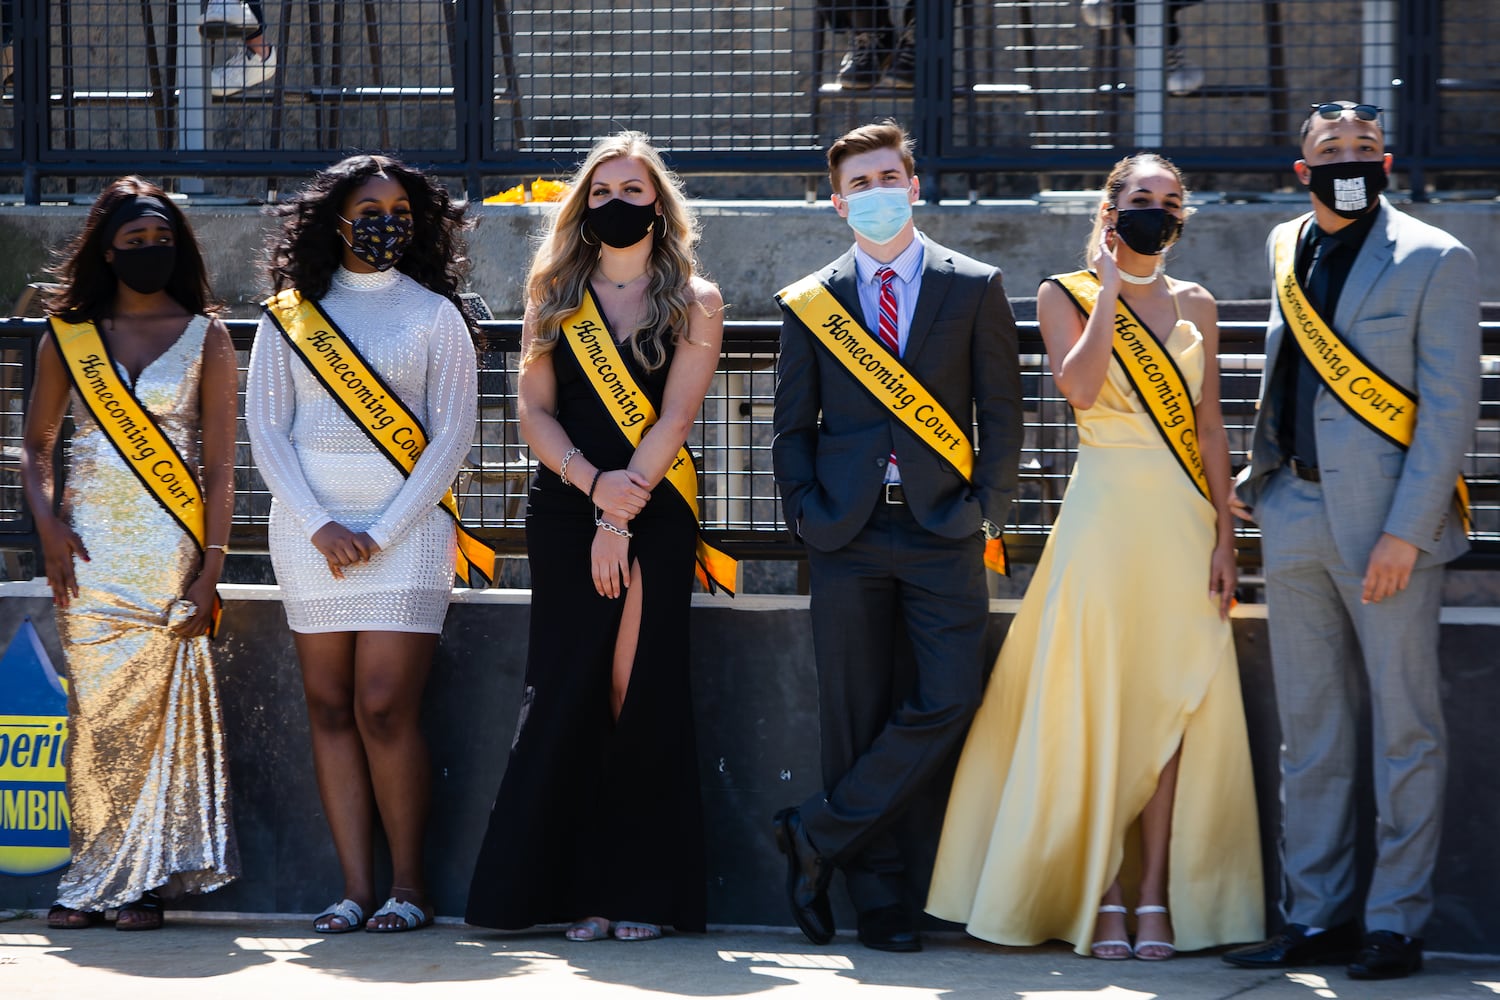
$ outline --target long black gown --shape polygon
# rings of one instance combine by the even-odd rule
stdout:
[[[465,919],[473,925],[510,929],[574,921],[590,915],[668,925],[682,931],[701,931],[705,924],[705,872],[698,768],[689,681],[688,629],[697,526],[686,503],[663,481],[631,525],[630,559],[640,563],[643,580],[641,629],[630,682],[618,722],[610,716],[611,664],[624,600],[600,597],[589,572],[595,510],[585,494],[542,466],[528,495],[527,540],[533,587],[526,677],[517,731],[474,872]],[[561,342],[551,354],[557,381],[557,417],[574,443],[598,467],[609,471],[626,467],[634,451],[611,421],[569,348]],[[659,412],[670,362],[648,374],[624,344],[620,348],[625,363]]]

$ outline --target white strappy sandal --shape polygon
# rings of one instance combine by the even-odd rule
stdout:
[[[1090,947],[1090,954],[1093,958],[1110,961],[1129,959],[1135,954],[1130,942],[1122,939],[1095,940]],[[1117,913],[1123,915],[1128,913],[1127,908],[1121,905],[1106,904],[1100,906],[1097,912],[1101,914],[1112,914]],[[1100,948],[1123,948],[1123,954],[1105,954],[1100,952]]]
[[[1141,939],[1136,942],[1134,949],[1134,957],[1140,960],[1149,961],[1165,961],[1175,956],[1175,946],[1174,942]],[[1155,914],[1168,915],[1168,907],[1161,905],[1145,905],[1136,907],[1135,913],[1138,918],[1144,914]],[[1165,953],[1153,954],[1143,954],[1143,949],[1160,949]]]

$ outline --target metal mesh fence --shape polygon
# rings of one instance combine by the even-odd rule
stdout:
[[[434,0],[383,0],[379,2],[225,2],[221,0],[129,3],[73,1],[50,4],[50,103],[53,150],[176,150],[201,155],[242,151],[316,151],[358,147],[451,153],[456,147],[453,4]]]
[[[0,163],[0,172],[78,173],[96,161],[150,172],[263,175],[274,169],[296,173],[352,150],[382,148],[461,174],[477,194],[483,177],[564,171],[600,135],[630,126],[650,133],[685,173],[816,173],[826,143],[855,124],[893,115],[918,136],[925,170],[949,172],[1095,171],[1121,153],[1164,148],[1192,169],[1259,174],[1285,172],[1287,147],[1309,102],[1346,97],[1385,106],[1389,146],[1418,178],[1423,168],[1493,173],[1500,132],[1487,108],[1500,84],[1489,59],[1500,40],[1500,10],[1486,0],[880,0],[628,0],[624,3],[494,0],[138,0],[3,0],[0,9],[15,43],[4,48],[15,79],[0,96],[0,148],[21,150],[20,162]]]

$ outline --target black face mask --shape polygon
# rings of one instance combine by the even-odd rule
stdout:
[[[642,240],[656,223],[658,218],[654,204],[636,205],[617,198],[595,208],[589,208],[585,214],[583,236],[593,235],[597,241],[617,249],[624,249],[635,245]]]
[[[384,272],[397,264],[412,240],[413,222],[409,216],[381,215],[377,216],[364,216],[351,220],[339,218],[350,225],[353,238],[344,240],[358,259],[379,271]]]
[[[152,245],[129,249],[114,248],[111,267],[119,281],[139,294],[152,294],[164,290],[169,283],[175,268],[176,256],[176,247],[172,245]]]
[[[1130,249],[1142,255],[1159,255],[1181,234],[1183,222],[1162,208],[1117,210],[1114,230]]]
[[[1366,213],[1377,201],[1379,196],[1387,187],[1388,179],[1382,161],[1354,161],[1308,166],[1310,176],[1308,187],[1321,203],[1343,218],[1356,219]]]

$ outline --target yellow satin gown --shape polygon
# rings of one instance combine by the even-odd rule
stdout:
[[[1210,558],[1216,535],[1216,516],[1166,446],[1114,360],[1095,406],[1076,413],[1080,452],[1061,511],[1009,632],[966,742],[951,793],[927,909],[982,939],[1013,946],[1061,939],[1088,955],[1100,898],[1121,870],[1128,835],[1156,785],[1161,769],[1182,745],[1170,843],[1169,904],[1179,951],[1259,939],[1264,930],[1260,841],[1248,742],[1232,635],[1208,592]],[[1180,315],[1165,344],[1176,359],[1196,403],[1201,397],[1205,359],[1201,334]]]

